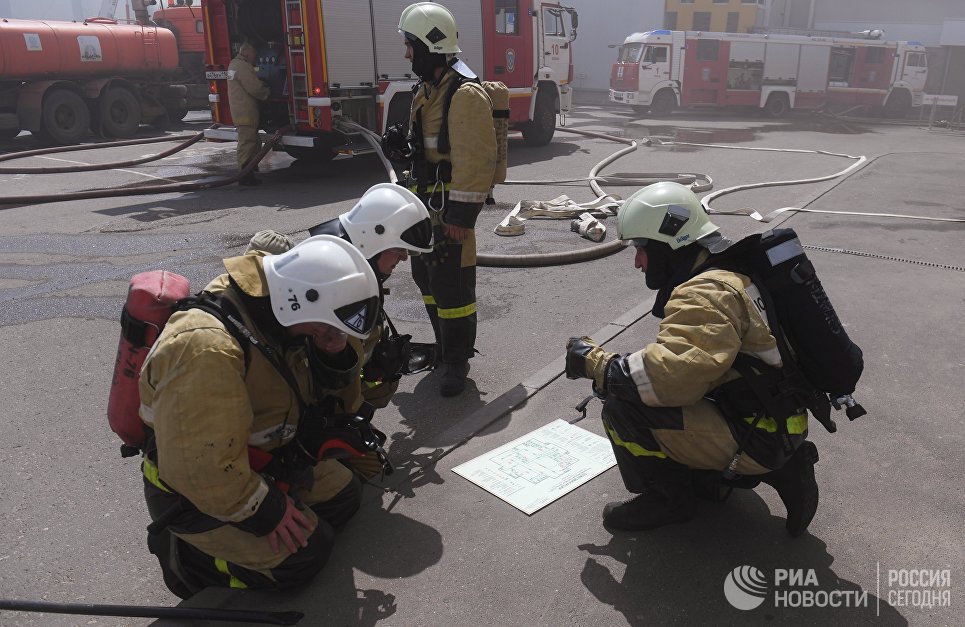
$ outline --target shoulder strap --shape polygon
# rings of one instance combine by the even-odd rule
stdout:
[[[478,78],[474,79],[468,79],[457,73],[456,72],[452,82],[447,91],[443,108],[443,116],[438,138],[438,152],[441,154],[448,154],[451,150],[451,146],[449,136],[449,129],[448,118],[451,102],[455,93],[464,83],[471,82],[479,83]]]
[[[245,328],[240,322],[240,315],[235,305],[226,299],[205,291],[182,299],[176,305],[176,310],[199,309],[213,316],[223,323],[226,329],[239,343],[244,353],[245,369],[246,374],[250,364],[249,343],[244,335],[235,324],[230,321],[232,317],[239,321],[240,328]]]

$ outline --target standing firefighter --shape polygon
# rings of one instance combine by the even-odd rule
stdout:
[[[190,308],[173,313],[144,363],[140,378],[140,414],[146,430],[143,465],[145,495],[153,523],[149,528],[148,547],[160,560],[166,585],[183,598],[205,587],[283,588],[304,583],[322,569],[333,546],[334,531],[356,513],[360,502],[360,483],[349,468],[323,454],[329,442],[319,430],[334,422],[332,396],[357,384],[357,353],[347,342],[347,337],[364,338],[371,332],[378,310],[378,283],[367,261],[352,245],[334,237],[318,235],[277,256],[255,252],[224,260],[227,272],[209,283],[205,291],[220,301],[221,317],[204,308]],[[233,329],[232,318],[240,320],[247,332],[241,338]]]
[[[812,520],[818,504],[818,489],[813,472],[818,450],[807,439],[808,420],[806,395],[789,394],[784,373],[796,367],[785,362],[763,306],[762,292],[747,274],[731,270],[723,253],[730,242],[721,236],[692,191],[678,184],[663,181],[629,196],[618,216],[619,237],[636,247],[635,267],[645,272],[647,286],[657,292],[653,313],[662,318],[656,340],[639,351],[622,356],[604,351],[589,338],[571,338],[567,345],[566,370],[567,378],[591,378],[595,389],[606,394],[602,418],[627,489],[640,495],[624,503],[606,505],[603,522],[612,529],[643,530],[686,521],[695,516],[695,487],[716,497],[718,486],[715,480],[707,490],[704,479],[733,479],[737,487],[752,487],[762,482],[775,488],[787,510],[786,529],[792,537],[801,535]]]
[[[413,147],[410,185],[433,214],[434,252],[413,259],[413,276],[421,291],[439,348],[443,370],[439,392],[444,396],[456,396],[464,390],[469,367],[468,360],[473,356],[477,328],[475,222],[494,183],[497,155],[492,102],[472,70],[454,55],[461,52],[457,40],[457,26],[450,11],[438,3],[422,2],[408,6],[402,13],[398,29],[405,36],[406,56],[420,81],[415,87],[407,137],[386,137],[387,146],[402,144]]]
[[[229,64],[228,94],[231,117],[237,128],[237,161],[240,169],[244,169],[261,149],[261,141],[258,134],[260,118],[259,111],[259,102],[267,99],[270,94],[269,87],[255,74],[254,63],[257,57],[257,51],[250,43],[246,42],[241,45],[236,57]],[[239,180],[240,185],[255,186],[261,183],[253,171]]]

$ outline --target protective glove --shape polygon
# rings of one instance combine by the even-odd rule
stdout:
[[[606,373],[608,364],[619,355],[607,352],[598,346],[592,338],[584,336],[570,338],[567,343],[566,365],[565,374],[568,379],[590,378],[594,380],[595,387],[600,390],[606,390]]]
[[[382,137],[381,146],[383,153],[390,161],[397,162],[407,162],[413,155],[413,148],[408,139],[408,133],[406,127],[400,123],[389,125]]]
[[[408,364],[409,360],[411,335],[402,335],[390,336],[385,332],[374,349],[372,355],[363,368],[363,377],[366,381],[387,383],[399,380]]]

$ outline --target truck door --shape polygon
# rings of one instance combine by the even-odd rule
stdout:
[[[484,63],[485,67],[480,73],[490,80],[501,81],[511,88],[528,88],[533,86],[533,59],[534,33],[532,28],[525,28],[532,20],[525,8],[521,8],[522,0],[483,0]]]
[[[569,77],[570,63],[570,41],[565,28],[563,17],[564,12],[558,4],[545,4],[541,5],[541,25],[542,37],[540,54],[537,55],[537,61],[545,70],[540,71],[540,78],[546,78],[546,73],[550,74],[549,78],[558,83],[566,83]]]
[[[670,79],[670,45],[648,44],[644,50],[640,64],[639,75],[639,88],[641,92],[652,91],[656,86],[666,82]]]
[[[686,58],[681,97],[681,105],[702,104],[723,104],[723,96],[726,85],[729,50],[728,43],[717,39],[688,39],[685,51]]]
[[[904,54],[904,60],[902,72],[902,80],[906,82],[913,93],[923,93],[927,76],[927,64],[926,53],[923,51],[910,51]]]

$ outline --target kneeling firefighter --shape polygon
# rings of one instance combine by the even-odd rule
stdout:
[[[366,338],[378,316],[379,286],[373,271],[358,249],[338,238],[322,236],[307,239],[286,253],[267,256],[257,251],[223,261],[227,272],[206,285],[206,298],[219,304],[215,308],[194,306],[173,313],[143,364],[139,383],[140,413],[146,436],[142,466],[148,510],[154,522],[149,526],[148,547],[159,559],[167,586],[184,598],[207,586],[250,588],[283,588],[304,583],[322,569],[333,547],[334,531],[352,517],[360,505],[361,483],[347,466],[329,457],[331,438],[322,431],[340,422],[331,412],[330,395],[351,385],[359,358],[346,337]]]
[[[497,147],[491,100],[471,69],[455,56],[462,51],[458,45],[456,22],[447,8],[432,2],[419,2],[409,6],[402,12],[398,28],[405,38],[406,56],[420,81],[414,88],[408,132],[399,126],[391,127],[382,141],[389,158],[411,161],[408,184],[430,210],[435,235],[433,252],[413,259],[413,277],[420,289],[435,335],[443,368],[440,389],[441,396],[456,396],[464,390],[469,367],[468,361],[474,354],[477,323],[475,222],[494,183],[497,159]]]
[[[618,214],[619,238],[636,247],[635,266],[645,273],[647,287],[658,292],[652,312],[662,319],[656,340],[638,352],[622,355],[606,352],[589,338],[571,338],[567,344],[566,371],[567,378],[592,378],[594,389],[605,396],[602,418],[627,489],[640,495],[622,504],[610,503],[604,510],[604,525],[617,530],[643,530],[686,521],[695,516],[695,495],[716,495],[721,484],[705,480],[724,477],[733,487],[753,487],[762,482],[775,488],[787,510],[786,529],[791,536],[801,536],[815,515],[819,496],[813,468],[818,458],[816,446],[807,440],[809,404],[799,395],[782,393],[782,352],[763,312],[761,293],[748,275],[728,269],[722,254],[730,244],[710,221],[695,194],[682,185],[664,181],[647,187],[630,196]],[[749,357],[757,366],[745,367]]]
[[[312,236],[324,234],[336,236],[355,245],[368,260],[381,286],[388,280],[397,265],[407,259],[432,251],[432,228],[430,216],[423,203],[413,192],[396,184],[380,183],[368,189],[351,211],[308,229]],[[380,290],[379,316],[371,333],[363,340],[349,339],[360,355],[362,395],[367,402],[377,408],[386,407],[397,389],[401,375],[409,371],[411,352],[411,335],[398,335],[382,306],[386,288]],[[425,357],[431,364],[431,356]]]

